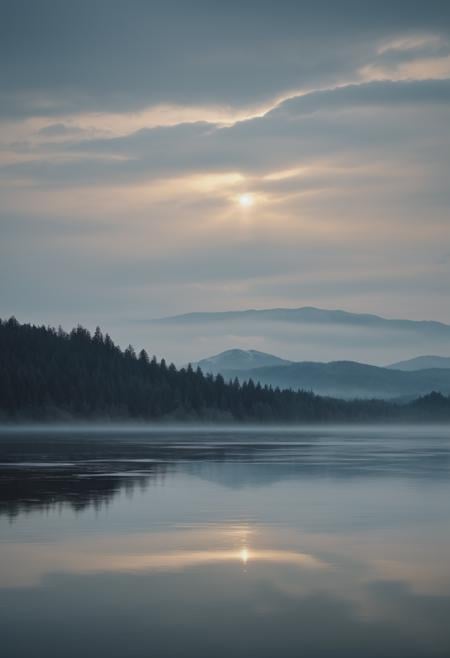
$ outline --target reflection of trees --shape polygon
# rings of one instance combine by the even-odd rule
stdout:
[[[83,466],[67,468],[0,468],[0,513],[13,518],[22,513],[30,513],[36,511],[47,511],[68,506],[75,511],[82,511],[89,507],[99,509],[108,505],[114,497],[122,491],[131,496],[137,488],[144,492],[152,480],[165,478],[166,464],[151,464],[143,471],[126,470],[122,464],[120,472],[107,471],[104,467],[101,471],[86,470]]]
[[[428,448],[404,441],[406,434],[393,435],[389,441],[384,440],[387,435],[358,432],[356,441],[339,441],[330,429],[329,436],[323,429],[319,434],[305,432],[293,437],[296,441],[276,441],[277,434],[238,433],[234,442],[232,434],[209,433],[184,435],[132,433],[113,436],[109,433],[67,435],[56,433],[49,435],[16,435],[2,438],[2,463],[0,467],[0,514],[7,514],[12,518],[21,512],[52,509],[67,505],[75,511],[103,507],[122,491],[131,497],[138,487],[144,491],[150,483],[163,479],[169,471],[177,470],[230,487],[258,486],[281,480],[315,476],[345,478],[365,476],[383,477],[387,474],[428,478],[447,478],[450,461],[449,452],[427,436]]]
[[[2,441],[4,462],[0,469],[0,514],[5,514],[13,518],[20,513],[29,513],[37,510],[42,511],[68,506],[75,511],[81,511],[89,507],[96,509],[108,505],[115,496],[122,492],[131,497],[137,488],[144,490],[153,482],[164,479],[169,469],[188,469],[188,464],[212,462],[221,463],[239,461],[250,461],[267,448],[257,443],[246,445],[235,443],[222,444],[216,439],[215,443],[187,441],[174,442],[155,439],[137,435],[106,440],[107,435],[92,436],[88,439],[78,436],[64,437],[56,434],[52,436],[16,436]],[[39,462],[45,462],[47,466],[39,466]]]

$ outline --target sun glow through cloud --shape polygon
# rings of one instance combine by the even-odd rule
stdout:
[[[247,193],[245,194],[240,195],[238,201],[240,206],[244,208],[248,208],[254,205],[254,198],[252,194]]]

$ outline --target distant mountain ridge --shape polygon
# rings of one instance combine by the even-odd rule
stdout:
[[[450,336],[450,325],[437,321],[429,320],[390,319],[372,314],[360,314],[339,310],[331,310],[305,306],[306,307],[292,308],[254,309],[231,311],[207,312],[195,312],[156,319],[154,322],[166,324],[189,324],[232,321],[260,320],[278,322],[332,324],[336,324],[371,327],[398,328],[396,329],[419,331],[423,330],[440,333]]]
[[[348,360],[364,363],[374,363],[381,366],[407,359],[412,355],[435,354],[450,355],[450,324],[429,320],[391,319],[372,314],[322,309],[309,306],[296,308],[249,309],[215,312],[196,312],[162,318],[153,321],[148,328],[152,336],[165,346],[161,352],[170,353],[177,362],[184,363],[193,355],[197,361],[207,355],[226,350],[230,347],[253,348],[275,355],[280,354],[292,361],[307,360],[317,362]],[[190,352],[186,353],[187,346]]]
[[[392,365],[386,366],[391,369],[396,369],[406,371],[415,371],[429,369],[450,369],[450,357],[430,356],[421,356],[391,364]]]

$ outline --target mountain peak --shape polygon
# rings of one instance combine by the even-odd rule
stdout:
[[[205,372],[216,374],[224,370],[248,370],[263,367],[279,366],[292,364],[292,362],[273,355],[256,350],[246,350],[237,348],[233,348],[191,364],[195,367],[199,367]]]
[[[406,371],[412,371],[428,369],[450,369],[450,357],[445,357],[429,355],[421,356],[391,364],[387,368]]]

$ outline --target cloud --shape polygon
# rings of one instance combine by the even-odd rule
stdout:
[[[401,81],[374,81],[365,83],[346,85],[330,89],[318,91],[295,97],[282,103],[271,111],[268,116],[300,116],[319,111],[333,112],[339,109],[365,107],[388,107],[397,105],[448,104],[450,100],[450,79],[428,80],[420,81],[415,80]]]
[[[78,135],[83,132],[81,128],[77,126],[72,126],[62,123],[54,123],[45,126],[41,128],[38,132],[39,135],[46,137],[64,137],[74,135]]]
[[[98,184],[117,183],[124,185],[132,181],[188,175],[196,172],[226,174],[231,171],[242,177],[259,174],[269,176],[290,168],[310,166],[317,161],[339,158],[341,165],[346,158],[364,157],[377,158],[400,160],[405,153],[410,156],[420,139],[433,144],[438,156],[440,144],[445,145],[445,126],[450,97],[450,80],[378,82],[340,87],[299,96],[282,103],[262,117],[239,122],[229,127],[204,122],[190,123],[140,130],[126,136],[44,144],[34,148],[32,160],[2,166],[0,175],[6,179],[23,178],[56,185]],[[423,123],[421,107],[426,105],[430,119]]]
[[[284,0],[274,13],[272,2],[260,0],[256,12],[254,2],[207,3],[197,0],[188,4],[170,1],[145,3],[138,0],[125,4],[119,0],[81,0],[77,2],[46,0],[31,4],[20,1],[6,4],[3,12],[0,44],[1,112],[8,116],[54,115],[87,111],[134,111],[160,103],[247,105],[271,99],[290,91],[326,85],[351,76],[359,65],[367,65],[380,44],[415,35],[418,31],[445,36],[449,34],[450,12],[449,4],[434,0],[425,3],[417,1],[378,2],[372,8],[354,0],[309,2]]]

